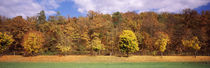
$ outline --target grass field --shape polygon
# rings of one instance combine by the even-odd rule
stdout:
[[[0,62],[0,68],[210,68],[210,64],[208,63],[192,62],[148,62],[132,63],[80,63],[64,62],[58,62],[60,63],[54,62]]]

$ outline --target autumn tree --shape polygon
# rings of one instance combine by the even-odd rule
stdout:
[[[121,51],[127,53],[127,56],[129,56],[129,53],[135,52],[139,50],[138,44],[137,40],[138,41],[134,33],[130,30],[123,30],[122,35],[121,33],[120,38],[119,47]]]
[[[166,49],[166,47],[169,41],[169,38],[167,34],[162,32],[158,32],[156,33],[157,37],[155,43],[155,45],[157,48],[161,53],[161,56],[162,54]]]
[[[14,43],[9,49],[10,52],[13,52],[14,56],[16,54],[21,54],[21,52],[23,49],[22,45],[21,44],[24,34],[29,31],[34,30],[35,30],[35,28],[34,24],[29,22],[23,18],[21,17],[23,16],[17,16],[11,19],[6,20],[2,23],[0,27],[2,28],[2,32],[9,32],[12,36],[13,34],[13,39],[15,40]]]
[[[14,41],[13,37],[11,36],[13,35],[9,35],[5,33],[0,32],[0,54],[3,54],[4,51],[8,50],[10,46],[11,46]]]
[[[52,55],[59,54],[65,55],[70,53],[73,54],[93,54],[94,50],[97,51],[102,51],[99,53],[106,55],[114,55],[119,54],[119,45],[125,45],[116,42],[123,40],[119,38],[123,30],[129,30],[133,32],[137,39],[137,44],[139,48],[139,51],[135,53],[136,55],[141,54],[149,55],[151,54],[155,55],[159,52],[170,55],[171,54],[189,54],[184,52],[190,52],[195,50],[197,54],[202,55],[208,55],[210,50],[210,27],[209,29],[210,24],[207,22],[210,22],[210,11],[203,11],[200,13],[195,10],[186,9],[179,13],[173,13],[163,12],[159,13],[153,12],[144,12],[140,13],[132,12],[127,12],[123,13],[119,12],[115,12],[112,14],[105,14],[98,12],[92,11],[88,11],[87,16],[83,17],[82,16],[78,17],[70,17],[66,18],[58,11],[56,15],[47,17],[48,19],[46,22],[46,17],[44,11],[42,11],[36,16],[24,18],[20,16],[9,18],[0,15],[0,32],[4,33],[8,33],[8,34],[13,36],[14,41],[7,51],[8,54],[22,54],[24,50],[22,43],[25,35],[32,31],[36,31],[41,32],[44,37],[45,41],[44,47],[42,47],[44,52],[43,54],[48,54]],[[195,35],[199,41],[198,46],[194,47],[187,47],[183,45],[192,40]],[[94,46],[97,44],[103,44],[104,47]],[[93,36],[95,32],[98,33],[97,37]],[[127,52],[131,54],[131,50],[128,49]],[[165,40],[170,38],[170,42]],[[101,50],[101,48],[105,48],[105,50]],[[123,51],[126,52],[126,50]]]
[[[138,43],[142,46],[139,47],[142,49],[140,49],[142,52],[142,54],[148,54],[148,53],[153,51],[153,55],[155,55],[156,54],[154,50],[155,50],[154,43],[154,39],[155,38],[151,37],[151,35],[144,31],[140,33],[139,41],[142,41]]]
[[[23,38],[22,42],[22,46],[24,47],[26,57],[28,55],[35,55],[41,52],[42,50],[43,45],[45,41],[44,37],[42,33],[37,31],[31,31],[27,33],[26,33]]]
[[[56,36],[57,40],[56,38],[57,43],[56,44],[56,48],[58,48],[58,50],[60,53],[60,54],[64,55],[69,54],[67,53],[71,50],[71,46],[74,44],[70,41],[72,40],[70,35],[64,33],[65,29],[63,32],[61,29],[62,28],[64,28],[60,26],[61,27],[56,28],[58,29],[58,33],[57,31]]]
[[[192,37],[190,40],[182,40],[182,42],[183,46],[193,48],[195,51],[195,57],[198,50],[200,50],[201,46],[200,47],[200,42],[197,36]]]
[[[154,12],[144,12],[140,14],[140,16],[142,20],[142,26],[141,30],[146,32],[150,35],[151,35],[152,38],[155,34],[155,32],[160,31],[159,22],[157,18],[159,16]]]
[[[93,40],[91,41],[91,45],[94,51],[99,52],[99,56],[100,55],[100,51],[105,49],[103,43],[102,45],[101,41],[99,37],[99,33],[94,33],[92,34]]]

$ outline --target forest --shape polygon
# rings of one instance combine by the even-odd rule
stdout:
[[[199,55],[210,56],[210,11],[203,11],[199,13],[195,10],[190,9],[186,9],[179,13],[173,13],[163,12],[159,13],[153,12],[143,12],[139,13],[133,12],[125,12],[127,13],[116,12],[112,14],[104,14],[97,12],[89,11],[86,16],[74,17],[66,17],[61,15],[60,12],[53,16],[46,17],[45,11],[40,11],[37,16],[35,16],[24,18],[21,16],[17,16],[12,18],[8,18],[4,16],[0,16],[0,55],[21,55],[25,56],[48,55],[108,55],[106,56],[112,55],[116,56],[125,55],[155,55],[153,56],[160,55],[179,55],[183,56],[190,55]]]

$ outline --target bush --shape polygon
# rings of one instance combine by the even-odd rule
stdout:
[[[27,33],[26,33],[23,38],[22,45],[24,48],[26,56],[27,55],[33,55],[37,54],[42,51],[42,49],[44,41],[45,41],[42,33],[37,31],[31,31]]]
[[[1,33],[0,31],[0,53],[2,53],[7,50],[14,41],[14,38],[13,40],[12,35],[8,35],[5,33]]]
[[[59,44],[55,47],[57,47],[61,55],[62,53],[63,55],[67,54],[67,51],[68,53],[71,49],[71,47],[70,46],[66,46]]]
[[[129,53],[135,52],[139,50],[138,43],[138,41],[134,33],[130,30],[123,30],[122,34],[120,36],[120,40],[119,45],[120,43],[119,47],[122,52],[126,52],[128,57]]]

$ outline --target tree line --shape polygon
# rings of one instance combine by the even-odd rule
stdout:
[[[8,18],[4,16],[0,16],[0,49],[1,55],[22,55],[26,56],[43,55],[114,55],[118,56],[120,55],[132,53],[134,55],[210,55],[210,11],[203,11],[199,14],[196,10],[186,9],[179,13],[170,13],[164,12],[160,13],[150,12],[144,12],[140,13],[132,12],[120,13],[122,12],[116,12],[112,14],[104,14],[92,11],[88,12],[87,16],[83,17],[65,17],[60,14],[60,12],[53,16],[49,16],[47,20],[44,10],[42,11],[36,16],[24,18],[21,16],[17,16],[12,18]]]

